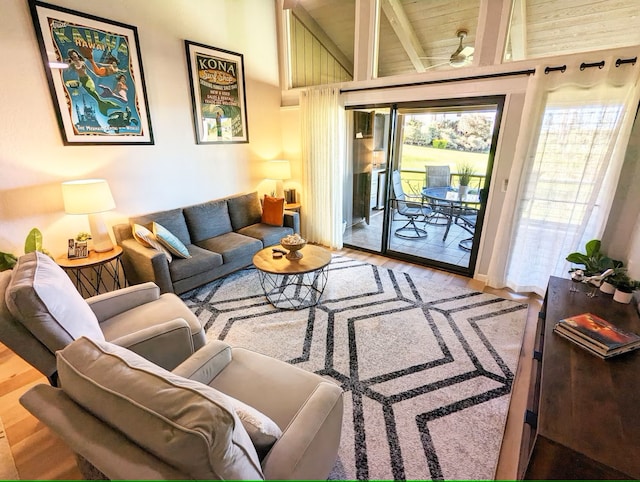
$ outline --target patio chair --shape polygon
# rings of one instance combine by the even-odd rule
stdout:
[[[441,166],[425,166],[426,175],[425,186],[426,188],[439,187],[449,187],[451,182],[450,166],[446,165]],[[427,221],[429,224],[440,225],[444,225],[448,222],[447,217],[443,212],[443,206],[436,200],[432,200],[430,203],[433,213]]]
[[[471,234],[472,236],[462,240],[457,244],[460,248],[466,251],[471,251],[473,241],[473,237],[477,220],[478,210],[474,208],[469,208],[467,207],[459,213],[456,217],[455,223]]]
[[[427,237],[428,233],[423,229],[417,227],[416,222],[417,218],[422,218],[422,222],[426,222],[427,216],[432,215],[432,209],[428,206],[421,204],[421,197],[417,196],[412,197],[405,194],[402,185],[400,173],[396,170],[392,174],[392,180],[394,196],[393,203],[398,213],[407,219],[406,224],[395,230],[394,234],[399,237],[407,239],[417,239]],[[415,198],[415,202],[410,200]]]
[[[426,187],[450,187],[450,168],[447,164],[443,166],[426,166]]]

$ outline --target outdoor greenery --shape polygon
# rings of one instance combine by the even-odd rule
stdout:
[[[408,120],[405,132],[404,144],[420,146],[431,146],[441,149],[489,153],[491,142],[493,122],[489,116],[474,114],[467,114],[459,117],[436,120],[427,125],[421,120],[415,118]]]
[[[458,165],[464,163],[471,165],[476,173],[485,173],[487,168],[488,154],[471,152],[448,150],[450,149],[438,149],[430,147],[417,146],[404,144],[402,151],[401,170],[414,170],[424,172],[426,165],[449,165],[452,172],[456,172]]]

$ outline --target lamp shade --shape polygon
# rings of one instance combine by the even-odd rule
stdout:
[[[69,181],[62,183],[62,191],[65,210],[66,214],[84,214],[88,215],[90,228],[94,251],[99,252],[105,252],[113,249],[113,244],[111,240],[105,223],[101,213],[115,208],[115,203],[108,184],[106,180],[102,179],[90,179],[86,180]]]
[[[70,181],[62,183],[62,190],[65,212],[68,214],[90,214],[104,212],[115,208],[115,203],[108,184],[106,180],[102,179],[89,179],[85,180]]]
[[[268,161],[267,170],[268,168],[267,178],[274,180],[281,180],[290,179],[291,175],[290,162],[287,160],[274,160],[269,162]]]

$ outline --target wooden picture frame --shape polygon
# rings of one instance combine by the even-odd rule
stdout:
[[[46,75],[62,136],[65,145],[109,144],[154,144],[136,27],[34,0],[28,1]]]
[[[197,144],[249,143],[247,120],[243,56],[244,55],[185,40],[185,45],[192,100],[194,128]]]

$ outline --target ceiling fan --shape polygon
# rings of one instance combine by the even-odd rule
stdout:
[[[451,55],[448,59],[439,57],[421,57],[428,60],[447,60],[447,62],[437,63],[426,68],[430,69],[448,64],[457,68],[466,66],[471,64],[473,59],[474,47],[468,46],[463,46],[463,42],[469,32],[465,29],[461,29],[456,32],[456,35],[459,39],[459,46]]]

